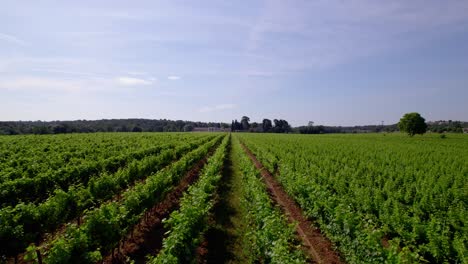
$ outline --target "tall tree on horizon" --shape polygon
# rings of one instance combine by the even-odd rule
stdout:
[[[250,118],[246,116],[244,116],[241,118],[241,122],[242,130],[249,130],[250,126],[249,122],[250,120]]]
[[[263,119],[262,124],[263,132],[270,132],[273,126],[272,125],[272,121],[269,119]]]

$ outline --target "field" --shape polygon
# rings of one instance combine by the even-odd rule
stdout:
[[[96,133],[92,134],[7,136],[0,138],[0,263],[191,263],[462,263],[468,263],[468,136],[449,134],[446,139],[433,134],[411,137],[401,134],[311,135],[234,133]]]

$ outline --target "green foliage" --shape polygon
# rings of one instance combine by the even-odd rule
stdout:
[[[2,224],[2,229],[0,229],[0,237],[5,240],[9,241],[9,244],[16,245],[15,249],[7,248],[0,249],[0,254],[15,255],[24,250],[25,245],[38,240],[42,234],[52,231],[61,224],[82,214],[86,210],[110,198],[118,193],[134,181],[145,177],[157,171],[182,155],[211,139],[211,136],[206,137],[204,136],[199,139],[195,136],[191,142],[170,143],[158,146],[158,151],[139,151],[148,155],[144,157],[140,160],[136,158],[125,167],[122,168],[113,174],[105,172],[91,178],[86,186],[80,185],[70,187],[66,192],[61,189],[56,189],[53,195],[43,202],[38,204],[32,203],[22,203],[17,205],[13,208],[10,206],[0,209],[0,217]],[[179,141],[180,137],[174,137],[174,140]],[[150,150],[155,150],[154,146]]]
[[[37,143],[29,146],[29,153],[35,153],[36,149],[47,150],[50,155],[49,159],[55,166],[67,164],[62,160],[54,161],[53,159],[63,155],[68,161],[78,154],[87,151],[91,146],[96,149],[96,153],[106,157],[103,153],[98,150],[102,146],[104,151],[111,146],[116,150],[125,151],[131,147],[143,146],[142,149],[130,151],[117,158],[100,159],[92,161],[93,166],[101,168],[102,172],[95,175],[87,175],[88,181],[69,186],[64,189],[57,186],[45,201],[38,203],[20,203],[14,206],[8,206],[0,208],[0,243],[5,246],[0,247],[0,254],[2,258],[15,256],[24,251],[31,242],[38,242],[45,233],[53,232],[60,224],[86,213],[86,219],[92,223],[93,219],[90,214],[96,206],[109,199],[131,185],[137,180],[152,175],[173,161],[180,158],[190,151],[202,145],[201,149],[183,159],[182,166],[173,163],[174,173],[180,173],[194,161],[186,159],[200,155],[220,138],[219,134],[142,134],[137,136],[116,134],[112,137],[109,133],[100,145],[96,143],[103,139],[99,134],[92,137],[88,135],[57,136],[35,137],[1,138],[0,144],[9,144],[25,138]],[[71,148],[59,141],[54,145],[42,145],[43,141],[55,140],[51,137],[59,139],[75,139],[81,146],[71,141],[74,152],[61,152],[62,148]],[[24,178],[38,184],[43,183],[47,186],[57,174],[48,175],[44,173],[34,177]],[[12,159],[10,164],[1,164],[0,169],[19,168],[27,164],[18,160]],[[13,158],[14,145],[10,145],[13,149],[0,149],[0,160],[3,155]],[[0,173],[0,178],[5,186],[17,179],[8,180]],[[128,217],[129,220],[137,219],[139,213]],[[139,184],[134,188],[141,191],[150,192],[143,188],[138,189]],[[165,189],[170,182],[165,181],[166,185],[159,186]],[[142,206],[141,197],[137,205]],[[130,207],[137,211],[142,208]],[[126,228],[121,228],[120,232],[125,232]],[[106,233],[104,237],[110,237],[110,233]],[[1,191],[4,195],[9,189]],[[85,155],[83,161],[88,162]],[[18,193],[19,197],[26,194]],[[90,160],[95,157],[90,155]],[[150,198],[147,194],[146,201]]]
[[[288,225],[286,218],[280,211],[271,204],[271,200],[261,179],[259,172],[244,152],[240,151],[239,152],[241,162],[240,166],[242,170],[244,185],[241,200],[242,205],[247,213],[246,219],[249,230],[247,236],[250,246],[252,262],[273,263],[305,263],[305,257],[299,247],[295,240],[294,230],[293,226]],[[234,139],[235,144],[239,144],[237,139]]]
[[[285,216],[272,205],[264,185],[259,178],[258,172],[248,158],[239,149],[237,153],[242,161],[243,179],[242,205],[247,213],[246,218],[249,228],[248,241],[251,252],[250,258],[252,262],[271,263],[305,263],[305,258],[295,240],[293,227],[288,225]],[[212,197],[221,176],[219,174],[223,163],[227,141],[225,141],[218,150],[210,161],[199,181],[194,185],[190,187],[188,192],[183,197],[180,210],[173,212],[166,222],[170,227],[169,236],[163,241],[163,249],[158,256],[149,259],[148,263],[190,263],[195,261],[194,251],[199,244],[201,235],[207,227],[207,217],[212,205]],[[238,141],[235,141],[233,148],[240,148]]]
[[[122,200],[118,202],[114,201],[104,204],[94,210],[88,212],[85,218],[85,222],[80,226],[68,226],[66,235],[58,237],[51,245],[50,249],[43,253],[46,255],[45,262],[50,263],[60,263],[64,259],[79,263],[91,263],[100,259],[100,255],[106,254],[111,249],[115,247],[120,239],[133,227],[145,212],[149,208],[163,199],[168,190],[178,183],[187,170],[199,160],[204,157],[215,144],[220,141],[222,136],[220,135],[193,151],[185,155],[178,161],[172,164],[168,167],[150,176],[143,182],[137,183],[134,187],[129,189],[122,194]]]
[[[132,161],[141,159],[148,155],[157,154],[164,148],[171,147],[163,145],[167,142],[185,141],[190,135],[185,134],[145,134],[141,135],[121,134],[105,134],[88,135],[25,136],[1,137],[0,141],[4,147],[0,151],[0,202],[3,206],[16,204],[20,202],[40,202],[48,198],[53,191],[58,188],[66,190],[71,185],[80,183],[85,184],[92,178],[104,172],[114,172]]]
[[[427,123],[426,125],[425,120],[419,113],[413,112],[412,113],[408,113],[403,116],[398,124],[400,131],[406,132],[408,135],[413,136],[416,134],[422,134],[426,133],[427,127]]]
[[[165,225],[169,227],[168,237],[164,239],[162,249],[158,256],[149,259],[148,263],[187,263],[194,262],[195,258],[195,249],[199,245],[201,236],[208,226],[207,222],[209,213],[214,203],[213,198],[219,182],[221,178],[221,171],[224,163],[227,146],[229,143],[230,136],[226,136],[220,146],[209,160],[202,173],[199,181],[192,185],[184,195],[181,201],[179,210],[175,211],[171,214],[169,219],[165,221]]]
[[[417,139],[410,139],[400,134],[389,134],[383,138],[380,134],[360,135],[326,135],[318,136],[237,134],[268,169],[278,166],[278,179],[290,196],[294,198],[309,216],[315,219],[326,236],[332,240],[349,263],[414,263],[418,262],[441,263],[466,263],[468,250],[468,188],[466,178],[468,174],[468,138],[463,135],[452,135],[442,142],[436,134]]]

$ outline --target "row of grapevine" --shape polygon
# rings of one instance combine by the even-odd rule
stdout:
[[[75,166],[87,161],[97,159],[107,159],[112,157],[130,153],[140,150],[145,149],[149,146],[158,145],[177,138],[184,139],[189,135],[177,134],[170,134],[166,135],[160,134],[134,134],[114,133],[109,135],[101,134],[92,134],[44,135],[24,135],[12,137],[4,136],[0,136],[0,183],[20,178],[32,178],[41,173],[45,173],[55,171],[62,168],[65,164],[68,166]]]
[[[70,188],[66,192],[60,189],[56,190],[54,195],[48,198],[45,202],[37,204],[31,203],[21,203],[12,208],[11,206],[0,209],[0,243],[7,246],[0,248],[0,255],[7,256],[14,256],[23,251],[29,243],[36,242],[36,244],[42,235],[54,230],[61,224],[78,216],[91,207],[100,204],[118,193],[134,181],[145,177],[167,165],[174,160],[179,158],[189,151],[208,141],[212,137],[208,137],[192,141],[178,146],[172,150],[173,142],[159,147],[165,150],[156,155],[147,156],[141,160],[134,160],[127,166],[112,174],[105,173],[91,179],[87,186],[80,185]]]
[[[256,168],[248,156],[240,148],[238,139],[234,136],[233,145],[236,155],[239,155],[240,165],[242,172],[243,187],[241,201],[242,206],[246,214],[246,220],[248,223],[248,231],[247,238],[249,242],[250,248],[249,256],[252,263],[256,262],[271,263],[305,263],[306,259],[295,237],[293,226],[289,225],[286,218],[278,208],[273,205],[267,192],[266,187],[261,178],[260,172]]]
[[[121,201],[114,201],[103,204],[99,207],[87,213],[82,224],[78,226],[74,224],[69,225],[64,235],[59,237],[53,241],[43,249],[40,249],[45,257],[45,263],[93,263],[101,259],[103,254],[107,253],[118,245],[119,241],[127,234],[143,215],[146,210],[163,199],[165,195],[173,186],[177,184],[184,174],[199,160],[206,156],[210,150],[221,140],[222,136],[217,136],[214,140],[210,141],[184,156],[178,161],[172,164],[168,167],[148,177],[144,182],[138,183],[133,187],[123,193]]]
[[[277,178],[291,197],[295,199],[309,216],[315,219],[324,233],[336,244],[347,261],[351,263],[399,263],[403,262],[464,263],[468,261],[468,186],[466,180],[468,176],[468,145],[466,140],[461,137],[441,142],[439,138],[427,136],[420,138],[407,139],[397,135],[374,135],[318,136],[248,135],[241,135],[242,140],[269,169],[278,169]]]
[[[150,259],[148,263],[189,263],[195,259],[195,249],[199,246],[202,235],[208,226],[207,222],[210,211],[214,203],[213,198],[221,178],[221,173],[225,160],[227,148],[230,140],[230,136],[226,136],[223,141],[212,157],[208,160],[208,164],[204,168],[199,180],[195,184],[190,187],[181,200],[180,209],[171,213],[170,217],[165,223],[169,228],[169,236],[163,240],[163,248],[156,257]]]
[[[35,175],[35,177],[29,177],[19,178],[1,183],[0,186],[0,203],[3,206],[16,204],[22,201],[41,201],[47,198],[56,188],[67,189],[70,184],[81,183],[86,184],[88,180],[95,175],[105,171],[112,172],[123,166],[134,159],[140,159],[148,155],[159,153],[163,148],[160,146],[156,146],[134,151],[129,153],[125,153],[104,159],[98,156],[94,157],[90,157],[86,161],[75,166],[65,166],[53,171],[47,170],[46,172]],[[175,142],[183,139],[179,136],[174,138]],[[154,144],[158,144],[157,140]],[[173,145],[164,147],[172,147]]]

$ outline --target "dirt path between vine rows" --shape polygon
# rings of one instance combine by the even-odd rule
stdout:
[[[199,178],[200,174],[208,159],[214,152],[219,145],[218,142],[205,157],[197,162],[185,175],[176,187],[169,191],[163,200],[147,211],[130,233],[119,243],[119,247],[104,257],[103,263],[128,263],[128,259],[132,260],[136,263],[146,263],[146,255],[155,255],[162,249],[162,242],[165,234],[168,230],[163,225],[162,220],[169,217],[171,213],[179,208],[180,200],[187,189],[192,184]]]
[[[236,152],[242,151],[239,144],[233,144],[232,138],[227,150],[227,154],[219,187],[215,198],[215,202],[209,222],[209,227],[205,234],[201,245],[197,250],[197,263],[215,264],[226,263],[248,263],[250,262],[246,254],[248,245],[245,242],[245,235],[247,227],[244,220],[245,212],[241,209],[242,181],[242,177]]]
[[[301,208],[295,202],[285,191],[279,183],[257,159],[255,155],[242,143],[241,144],[243,149],[254,163],[256,167],[260,172],[266,184],[271,197],[280,207],[287,216],[290,222],[297,222],[296,231],[303,243],[303,247],[315,263],[333,264],[344,263],[340,258],[338,253],[334,250],[331,242],[322,234],[318,228],[314,227],[311,221],[306,218]]]

